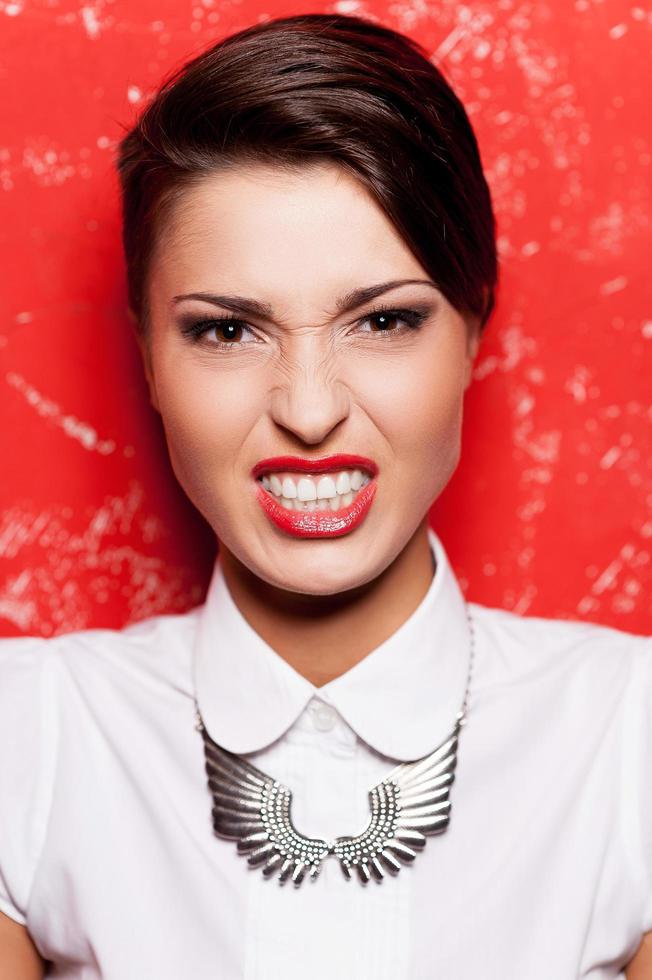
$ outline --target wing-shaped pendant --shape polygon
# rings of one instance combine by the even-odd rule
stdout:
[[[371,817],[368,825],[360,835],[353,837],[337,837],[331,852],[339,858],[343,872],[348,879],[354,871],[365,884],[372,876],[381,882],[387,870],[390,874],[397,874],[403,864],[411,863],[426,844],[426,836],[443,833],[449,824],[451,806],[449,792],[455,777],[458,738],[463,716],[459,714],[453,732],[434,752],[420,760],[399,765],[370,791]]]
[[[291,879],[297,887],[306,876],[314,880],[319,873],[322,861],[331,854],[338,858],[345,877],[350,879],[354,871],[365,885],[372,877],[381,882],[386,871],[394,875],[426,845],[426,835],[441,834],[448,827],[451,806],[449,795],[456,767],[458,738],[464,715],[460,711],[451,735],[424,759],[399,765],[369,792],[371,816],[367,827],[357,836],[338,837],[331,841],[303,836],[294,828],[290,813],[292,794],[289,789],[242,758],[220,747],[211,738],[197,712],[197,726],[204,740],[206,773],[214,802],[212,813],[214,830],[219,836],[237,841],[237,851],[247,855],[248,865],[262,867],[263,876],[271,876],[277,872],[281,883]]]
[[[278,870],[281,884],[290,878],[298,886],[307,872],[313,880],[319,872],[322,859],[329,854],[326,840],[307,838],[296,831],[290,817],[292,794],[289,789],[237,755],[231,753],[214,743],[199,720],[205,748],[205,766],[214,802],[212,813],[214,830],[220,836],[237,841],[237,850],[246,855],[249,865],[255,867],[262,865],[263,876],[270,876]]]

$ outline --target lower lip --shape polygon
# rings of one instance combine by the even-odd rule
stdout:
[[[359,490],[355,499],[349,507],[336,511],[298,511],[285,509],[259,482],[256,495],[263,510],[272,523],[283,531],[293,536],[302,538],[335,537],[346,534],[358,527],[368,514],[375,495],[377,485],[375,478]]]

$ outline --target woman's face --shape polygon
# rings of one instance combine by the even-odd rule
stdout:
[[[220,173],[185,191],[162,230],[150,269],[150,334],[142,349],[153,403],[161,415],[174,471],[185,492],[214,529],[221,543],[255,575],[279,589],[324,596],[363,585],[382,573],[404,548],[455,470],[459,458],[463,401],[478,343],[477,325],[466,322],[437,289],[364,187],[335,164],[322,163],[293,172],[261,166]],[[353,291],[399,280],[414,280],[388,289],[373,298],[352,297]],[[310,470],[311,461],[338,454],[358,455],[362,461],[326,461],[326,471]],[[300,457],[308,466],[276,460],[259,474],[256,464],[280,456]]]

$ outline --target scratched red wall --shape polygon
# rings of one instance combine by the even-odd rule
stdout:
[[[454,0],[342,0],[333,4],[257,3],[230,0],[1,0],[0,157],[2,308],[0,323],[0,631],[4,635],[56,633],[95,626],[117,626],[158,613],[184,610],[202,600],[213,556],[212,532],[186,501],[170,470],[158,419],[150,408],[126,317],[113,152],[116,141],[165,72],[216,39],[260,19],[307,11],[360,13],[411,34],[427,47],[462,96],[476,127],[499,218],[502,288],[467,397],[463,462],[431,514],[469,599],[534,615],[588,619],[640,633],[651,632],[652,484],[650,454],[652,311],[650,292],[650,116],[652,11],[618,0],[458,2]]]

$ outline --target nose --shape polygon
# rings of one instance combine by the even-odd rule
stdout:
[[[337,425],[348,416],[350,409],[350,394],[346,385],[337,377],[332,365],[316,362],[311,359],[285,368],[283,381],[273,386],[271,393],[270,414],[275,423],[290,432],[304,443],[314,445],[323,442]]]

